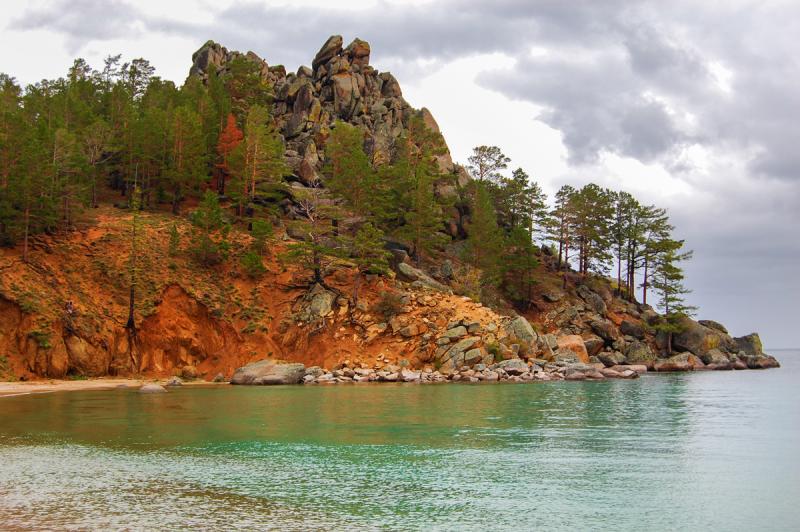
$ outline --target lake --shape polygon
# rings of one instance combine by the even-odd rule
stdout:
[[[728,530],[797,530],[800,526],[800,351],[773,351],[784,367],[776,370],[646,375],[634,381],[416,385],[402,384],[272,387],[186,387],[158,395],[142,395],[133,390],[66,392],[0,398],[0,529],[231,529],[530,530],[536,528],[571,530],[713,529]]]

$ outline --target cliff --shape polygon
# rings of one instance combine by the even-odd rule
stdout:
[[[567,373],[564,368],[575,366],[601,378],[593,369],[630,364],[661,370],[737,369],[775,367],[778,361],[764,354],[757,334],[733,339],[718,322],[685,320],[671,340],[656,327],[662,319],[652,308],[615,297],[609,280],[596,276],[557,272],[555,259],[541,249],[530,310],[519,316],[507,302],[499,301],[491,308],[458,294],[451,267],[459,263],[456,242],[438,267],[418,270],[403,251],[393,250],[393,272],[386,276],[369,275],[354,297],[355,264],[338,258],[324,272],[324,283],[308,287],[308,274],[277,259],[293,237],[285,218],[276,219],[276,233],[263,260],[267,272],[256,280],[247,276],[238,259],[253,240],[245,227],[234,228],[230,238],[234,255],[214,268],[197,265],[186,248],[191,230],[188,220],[157,211],[141,213],[144,247],[139,258],[136,313],[137,334],[132,340],[126,327],[130,279],[127,268],[131,211],[114,207],[110,194],[84,216],[77,231],[34,238],[28,262],[22,260],[20,248],[0,250],[0,378],[27,379],[141,374],[162,377],[176,374],[207,379],[230,379],[236,368],[261,359],[295,362],[330,370],[345,368],[396,371],[400,368],[426,368],[444,379],[509,366],[508,375],[532,374],[533,367],[556,368],[562,379]],[[310,65],[288,74],[282,66],[270,66],[255,54],[232,52],[210,41],[194,54],[190,74],[208,83],[210,76],[224,76],[235,57],[254,62],[273,90],[272,111],[286,143],[285,158],[297,187],[318,186],[325,157],[325,144],[336,119],[363,127],[368,154],[375,166],[391,160],[395,142],[416,113],[437,131],[436,121],[426,109],[415,110],[404,100],[399,83],[389,72],[379,72],[369,64],[370,44],[357,39],[344,48],[341,36],[333,36],[322,46]],[[465,185],[469,176],[445,153],[437,159],[442,170],[457,177],[456,184]],[[455,241],[463,232],[461,214],[455,209],[448,230]],[[172,250],[169,234],[174,224],[180,244]],[[455,194],[453,188],[441,186],[439,195]],[[518,362],[532,371],[509,368]]]

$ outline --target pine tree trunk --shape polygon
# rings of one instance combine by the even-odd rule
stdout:
[[[30,206],[26,204],[25,211],[24,237],[23,248],[23,262],[28,263],[29,234],[30,218]]]
[[[648,270],[649,262],[647,257],[645,257],[644,272],[644,276],[642,288],[642,303],[646,305],[647,303],[648,276]]]

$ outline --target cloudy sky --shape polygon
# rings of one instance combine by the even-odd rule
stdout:
[[[372,43],[372,65],[396,74],[411,105],[432,110],[457,161],[465,161],[473,145],[497,144],[551,194],[561,185],[593,183],[634,193],[640,200],[668,208],[677,230],[696,256],[687,267],[691,303],[701,307],[697,317],[721,320],[736,335],[758,330],[767,347],[798,347],[800,341],[793,331],[800,321],[800,49],[800,4],[792,1],[689,0],[657,1],[616,0],[370,1],[328,1],[290,2],[60,0],[6,3],[0,17],[0,69],[25,83],[63,75],[74,57],[83,57],[98,68],[107,54],[149,58],[162,77],[181,83],[189,70],[191,53],[210,38],[232,49],[255,51],[270,64],[285,64],[289,70],[308,63],[329,34],[343,34],[346,43],[357,36]]]

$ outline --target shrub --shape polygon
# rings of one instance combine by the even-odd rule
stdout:
[[[372,306],[370,312],[383,318],[383,319],[388,320],[401,312],[404,306],[402,296],[396,293],[386,291],[382,291],[379,298]]]
[[[265,273],[266,269],[263,264],[262,259],[260,254],[254,251],[249,251],[241,256],[240,261],[241,264],[248,276],[255,279],[259,277]]]

